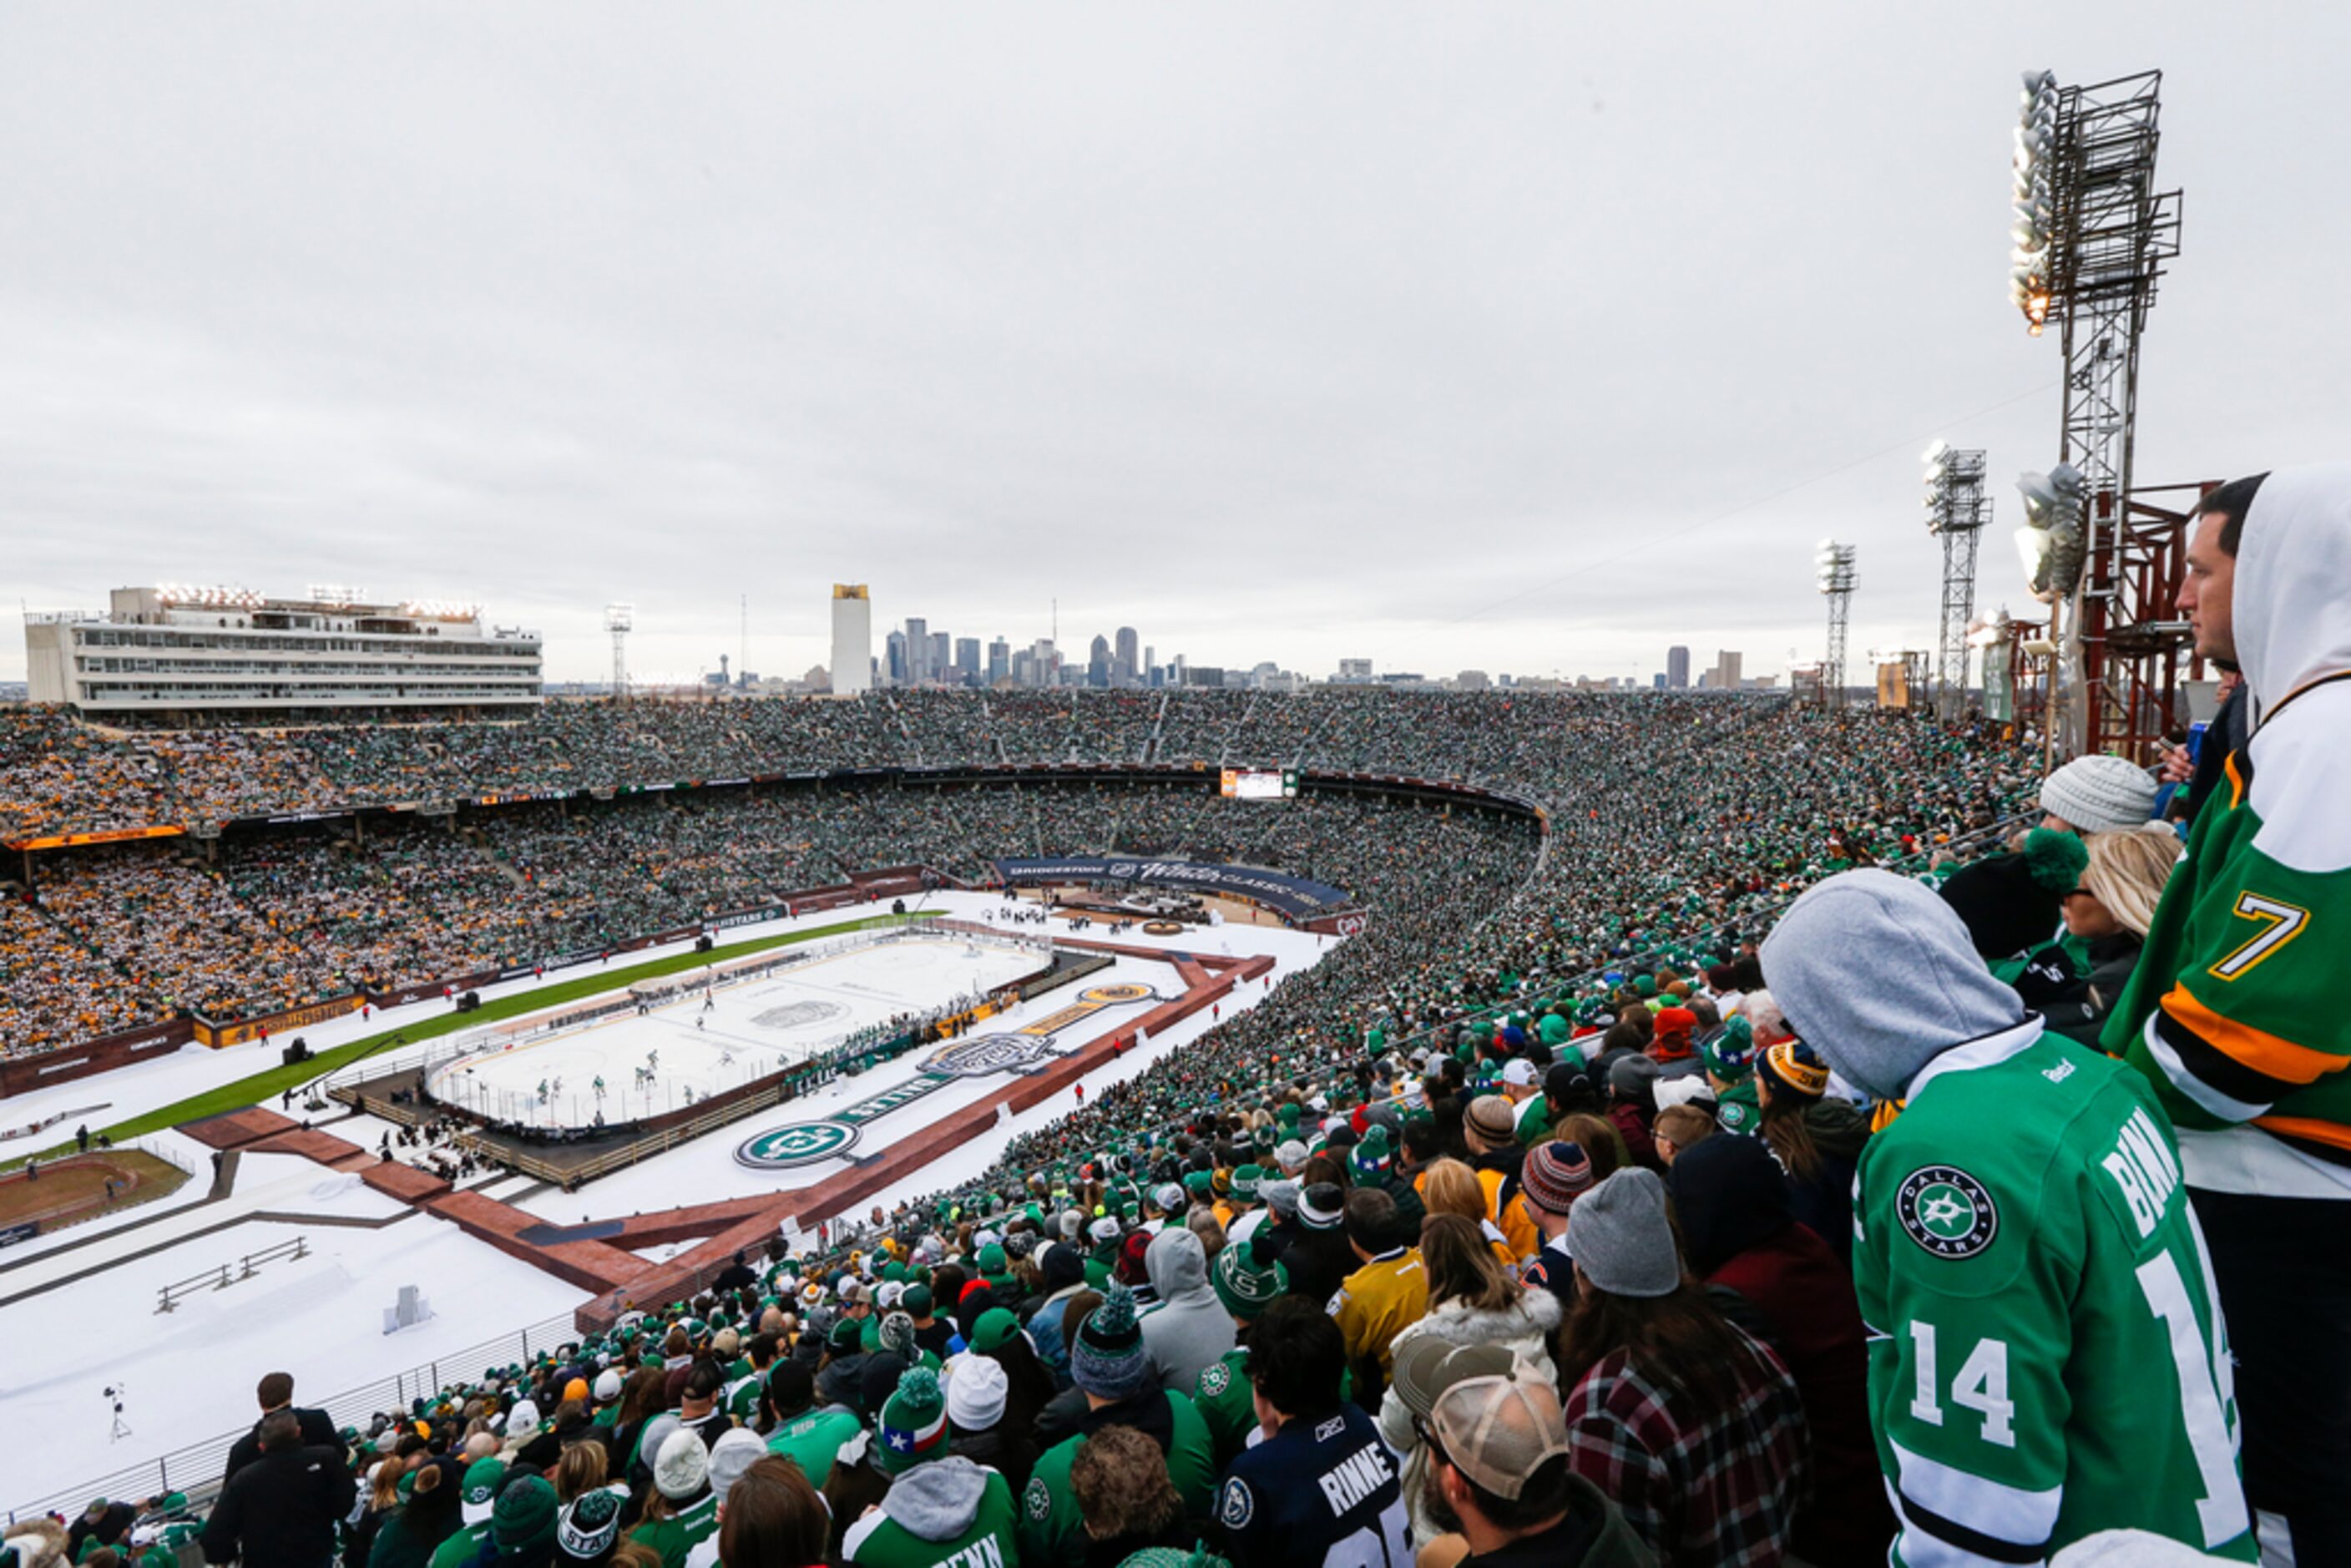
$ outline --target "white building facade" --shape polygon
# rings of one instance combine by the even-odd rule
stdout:
[[[866,585],[835,584],[832,591],[831,621],[831,691],[836,695],[858,695],[872,688],[872,607]]]
[[[29,697],[33,702],[66,705],[92,719],[119,722],[204,720],[274,716],[287,722],[360,712],[410,711],[421,715],[517,716],[542,701],[541,642],[538,632],[487,625],[478,606],[437,601],[368,602],[355,591],[314,587],[301,599],[273,599],[241,589],[162,586],[115,589],[107,613],[29,614],[26,626]]]

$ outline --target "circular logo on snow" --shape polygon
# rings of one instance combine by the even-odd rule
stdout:
[[[1050,1056],[1051,1037],[1023,1034],[990,1034],[955,1040],[935,1050],[920,1063],[923,1071],[955,1077],[980,1077],[1003,1072],[1024,1072],[1043,1065]]]
[[[838,1119],[790,1124],[771,1129],[745,1141],[735,1153],[737,1163],[752,1169],[786,1169],[818,1162],[843,1154],[856,1143],[860,1132],[856,1125]]]
[[[1023,1501],[1027,1513],[1031,1520],[1041,1522],[1048,1519],[1051,1511],[1051,1496],[1050,1489],[1041,1478],[1033,1478],[1024,1491]]]
[[[1111,984],[1089,988],[1080,994],[1080,1000],[1104,1005],[1123,1004],[1151,998],[1155,993],[1148,985],[1128,982]]]
[[[844,1015],[848,1009],[843,1003],[812,999],[794,1001],[766,1009],[755,1015],[752,1020],[758,1027],[775,1030],[795,1030],[811,1027]]]
[[[1929,1166],[1912,1172],[1903,1182],[1896,1194],[1896,1217],[1913,1240],[1928,1252],[1945,1259],[1964,1259],[1979,1254],[1991,1245],[1998,1231],[1997,1209],[1987,1189],[1972,1176],[1952,1166]]]
[[[1253,1497],[1246,1484],[1237,1478],[1227,1482],[1219,1508],[1219,1519],[1228,1529],[1239,1530],[1246,1527],[1253,1515]]]

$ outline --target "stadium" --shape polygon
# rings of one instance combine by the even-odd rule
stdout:
[[[39,1334],[43,1311],[89,1312],[81,1293],[45,1288],[106,1265],[126,1338],[146,1339],[160,1289],[300,1234],[311,1249],[216,1296],[217,1310],[278,1345],[319,1335],[304,1382],[342,1422],[376,1415],[382,1387],[507,1330],[565,1337],[610,1326],[622,1308],[692,1296],[750,1244],[876,1235],[1073,1181],[1094,1143],[1167,1126],[1284,1081],[1343,1082],[1369,1030],[1402,1048],[1542,990],[1573,998],[1635,947],[1751,944],[1779,904],[1862,846],[1918,870],[2010,824],[2032,789],[2029,758],[1903,718],[1693,697],[891,693],[852,701],[550,703],[524,723],[104,731],[52,710],[13,713],[0,777],[20,886],[5,905],[10,1131],[59,1113],[196,1173],[174,1197],[0,1253],[0,1322]],[[138,1388],[141,1429],[180,1437],[112,1492],[162,1491],[197,1412],[234,1407],[244,1375],[188,1376],[170,1339],[144,1356],[54,1369],[7,1399],[28,1420],[104,1423],[67,1397],[94,1376]],[[1019,1038],[1043,1019],[1044,1061],[962,1072],[828,1158],[745,1163],[739,1152],[774,1126],[848,1127],[938,1046]],[[1723,749],[1819,758],[1802,814],[1777,814],[1789,779],[1741,780],[1699,765]],[[25,1504],[89,1481],[89,1442],[10,1460]],[[1633,733],[1676,737],[1641,766],[1688,782],[1679,800],[1597,786]],[[1188,924],[1121,911],[1147,872],[1174,869],[1197,913]],[[1705,863],[1594,869],[1664,837],[1719,841]],[[1223,792],[1225,768],[1297,771],[1296,798],[1249,801]],[[405,1283],[423,1289],[434,1318],[387,1336],[371,1321]],[[214,1155],[235,1155],[235,1181],[199,1207]],[[1127,876],[1044,881],[1080,855]],[[46,1153],[43,1188],[72,1170],[71,1144]],[[176,1337],[215,1303],[200,1299],[165,1320]],[[530,1309],[460,1312],[476,1291]],[[1133,1002],[1085,1004],[1117,985]]]
[[[2351,1563],[2351,1055],[2330,955],[2351,906],[2351,465],[2268,463],[2324,442],[2329,317],[2281,310],[2294,242],[2246,183],[2177,317],[2251,373],[2179,376],[2141,441],[2142,340],[2180,246],[2180,193],[2158,176],[2164,76],[2003,75],[2017,19],[1969,16],[1905,52],[1850,20],[1264,11],[869,18],[851,12],[535,21],[523,5],[435,24],[331,10],[166,32],[43,16],[16,32],[0,387],[24,648],[0,664],[0,1568],[1872,1568],[1877,1564]],[[2331,51],[2297,40],[2309,87],[2212,93],[2243,40],[2156,11],[2129,26],[2182,37],[2237,139],[2322,169]],[[2008,131],[2008,289],[1977,277],[1957,217]],[[2050,15],[2035,52],[2113,51],[2112,25]],[[2032,444],[2007,518],[1991,458]],[[2023,570],[1978,568],[1998,512]]]

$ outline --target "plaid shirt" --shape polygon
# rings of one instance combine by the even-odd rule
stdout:
[[[1781,1564],[1788,1550],[1793,1521],[1810,1491],[1809,1442],[1800,1396],[1789,1373],[1771,1349],[1740,1333],[1751,1355],[1740,1360],[1738,1400],[1721,1413],[1704,1411],[1689,1395],[1651,1383],[1621,1350],[1603,1358],[1579,1382],[1565,1402],[1572,1465],[1619,1505],[1627,1520],[1667,1568]]]

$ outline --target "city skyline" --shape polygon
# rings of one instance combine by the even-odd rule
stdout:
[[[866,683],[840,681],[838,668],[827,664],[825,687],[837,695],[880,687],[942,685],[983,689],[1007,685],[1027,688],[1159,689],[1193,684],[1190,675],[1207,674],[1211,685],[1289,689],[1323,684],[1448,684],[1596,682],[1637,688],[1736,690],[1746,686],[1742,651],[1718,648],[1713,664],[1690,681],[1688,646],[1670,646],[1657,672],[1626,671],[1407,670],[1372,655],[1342,656],[1330,670],[1288,669],[1273,659],[1196,660],[1178,651],[1162,664],[1134,626],[1119,626],[1113,633],[1082,633],[1083,652],[1074,654],[1050,635],[1018,644],[1000,631],[983,639],[934,626],[928,616],[907,616],[866,648]],[[845,611],[857,626],[870,625],[869,584],[834,588],[835,661],[845,651],[839,629]],[[940,652],[952,646],[953,657],[941,661]]]

